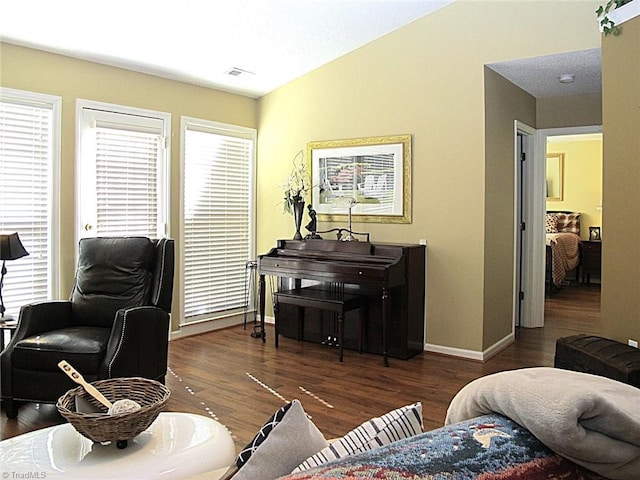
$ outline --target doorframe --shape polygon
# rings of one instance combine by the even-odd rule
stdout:
[[[516,120],[514,137],[516,143],[518,132],[533,141],[532,154],[523,166],[528,179],[522,193],[526,203],[525,208],[527,213],[524,245],[527,247],[522,253],[525,257],[522,262],[521,280],[524,299],[521,305],[521,326],[528,328],[544,327],[545,283],[544,279],[545,263],[545,241],[544,218],[546,211],[545,190],[547,138],[552,136],[603,133],[602,125],[553,128],[536,130]],[[514,283],[514,313],[513,324],[515,329],[519,297],[517,273],[518,238],[517,225],[520,192],[518,188],[518,170],[516,165],[514,176]],[[517,163],[517,143],[515,144],[514,158]]]
[[[512,326],[514,333],[517,324],[527,328],[543,326],[544,318],[544,248],[538,248],[539,245],[544,246],[544,224],[536,219],[543,219],[544,203],[544,174],[545,163],[540,160],[544,157],[540,150],[539,131],[520,121],[515,120],[514,127],[514,249],[513,313]],[[518,153],[518,134],[523,135],[523,151],[526,155],[526,160],[521,163]],[[521,221],[526,225],[522,233],[522,252],[519,247],[519,212],[522,207],[523,214]],[[521,192],[519,178],[522,173],[524,180]],[[520,291],[525,295],[520,301]],[[520,318],[518,323],[518,313]]]

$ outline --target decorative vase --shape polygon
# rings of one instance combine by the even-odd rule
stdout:
[[[302,219],[304,211],[305,203],[303,200],[293,202],[292,206],[296,232],[293,238],[295,240],[301,240],[302,236],[300,231],[301,227]]]

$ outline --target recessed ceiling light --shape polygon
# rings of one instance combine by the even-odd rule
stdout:
[[[573,83],[575,78],[575,76],[571,74],[564,74],[559,76],[559,82],[562,83]]]

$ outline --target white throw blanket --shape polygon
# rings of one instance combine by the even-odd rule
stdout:
[[[504,415],[526,428],[544,444],[558,454],[607,478],[625,480],[640,479],[640,389],[603,377],[553,368],[541,367],[502,372],[480,378],[466,385],[453,399],[448,409],[445,424],[455,423],[493,412]]]

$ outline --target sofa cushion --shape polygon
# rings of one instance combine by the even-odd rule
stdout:
[[[42,333],[26,338],[16,343],[12,353],[12,360],[13,366],[20,369],[48,371],[58,371],[58,363],[62,360],[66,360],[78,371],[85,375],[96,375],[100,364],[104,357],[111,329],[99,327],[69,327]]]

